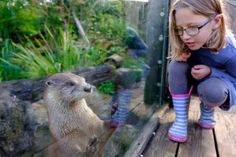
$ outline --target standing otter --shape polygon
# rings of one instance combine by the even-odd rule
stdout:
[[[47,107],[49,120],[49,128],[52,135],[56,142],[51,146],[49,148],[50,153],[49,156],[58,157],[95,157],[102,156],[104,146],[107,141],[114,131],[115,129],[110,128],[105,125],[105,122],[98,117],[88,106],[84,98],[92,92],[93,88],[94,87],[87,83],[84,78],[74,74],[70,73],[60,73],[52,76],[47,79],[46,83],[46,87],[44,95],[44,99]]]

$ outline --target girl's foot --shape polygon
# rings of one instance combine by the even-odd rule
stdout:
[[[215,124],[214,115],[214,108],[211,108],[207,106],[202,103],[200,104],[201,114],[201,115],[197,123],[201,128],[206,129],[210,129],[214,128]]]

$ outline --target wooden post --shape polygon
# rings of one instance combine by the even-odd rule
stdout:
[[[148,58],[149,65],[151,68],[149,75],[147,76],[145,89],[144,100],[146,104],[152,104],[156,102],[160,104],[162,104],[164,95],[165,84],[166,68],[166,58],[168,50],[168,20],[169,4],[169,0],[150,0],[147,18],[147,27],[146,25],[147,31],[146,29],[147,38],[146,36],[148,47],[149,47]]]

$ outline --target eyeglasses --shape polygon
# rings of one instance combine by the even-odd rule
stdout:
[[[210,19],[205,23],[202,25],[198,27],[191,27],[183,29],[184,28],[177,28],[176,30],[176,34],[180,36],[182,36],[184,32],[184,31],[190,36],[194,36],[198,34],[199,34],[200,29],[207,25],[207,24],[211,21],[215,18],[212,18]]]

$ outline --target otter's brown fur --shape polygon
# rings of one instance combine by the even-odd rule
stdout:
[[[49,121],[49,128],[52,135],[56,141],[51,147],[50,154],[49,156],[68,157],[75,157],[101,156],[103,151],[104,145],[115,130],[105,126],[105,122],[98,117],[88,106],[86,102],[85,97],[92,92],[92,86],[86,82],[84,78],[70,73],[60,73],[52,76],[48,79],[46,83],[46,87],[44,95],[44,99],[47,106]]]

